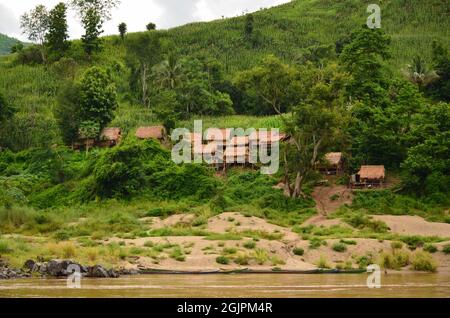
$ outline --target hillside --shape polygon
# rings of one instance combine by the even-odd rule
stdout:
[[[448,43],[450,36],[450,21],[448,17],[450,6],[447,1],[435,0],[428,1],[410,0],[393,0],[383,1],[349,0],[340,1],[326,0],[295,0],[290,3],[254,13],[255,20],[253,28],[261,34],[256,48],[246,45],[242,35],[246,17],[240,17],[204,23],[196,23],[169,30],[169,35],[185,53],[208,53],[222,62],[228,72],[248,68],[253,65],[265,55],[272,53],[291,62],[298,61],[306,48],[316,45],[328,45],[335,46],[336,41],[343,39],[358,26],[364,24],[369,15],[366,10],[368,4],[379,3],[382,11],[382,27],[392,38],[392,59],[390,63],[395,68],[404,67],[418,53],[429,59],[432,40],[438,40]]]
[[[9,54],[12,46],[19,42],[18,40],[7,36],[8,35],[0,34],[0,55],[4,55]]]
[[[184,55],[205,55],[217,59],[221,66],[226,77],[231,78],[237,71],[247,69],[259,63],[263,57],[273,54],[291,64],[301,64],[303,55],[310,47],[329,46],[333,52],[336,41],[342,40],[366,21],[367,15],[366,10],[368,1],[356,0],[337,1],[325,0],[301,0],[254,13],[254,22],[255,44],[249,44],[244,37],[245,16],[219,20],[206,23],[195,23],[168,30],[157,31],[175,43],[175,47]],[[37,144],[59,142],[57,127],[54,121],[52,109],[60,81],[56,79],[51,67],[36,65],[17,65],[13,64],[14,56],[0,58],[0,90],[14,101],[16,107],[19,111],[17,118],[18,122],[8,128],[8,140],[15,140],[13,147],[17,149],[23,149]],[[433,39],[448,45],[450,25],[448,17],[449,7],[448,2],[439,0],[425,1],[383,1],[381,5],[382,11],[382,27],[392,38],[391,50],[392,59],[387,61],[396,74],[400,74],[415,55],[419,54],[429,60]],[[71,56],[76,60],[81,68],[76,74],[82,74],[82,69],[93,64],[108,66],[117,62],[125,64],[125,49],[118,36],[104,37],[104,50],[91,61],[85,61],[80,54],[80,41],[73,41]],[[149,109],[127,102],[121,102],[113,124],[121,127],[128,131],[139,125],[153,123],[155,119]],[[129,96],[126,85],[121,92],[121,96]],[[137,34],[128,34],[130,38]],[[3,138],[0,133],[0,143]]]

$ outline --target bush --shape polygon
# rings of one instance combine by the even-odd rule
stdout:
[[[394,249],[402,249],[403,247],[403,243],[398,241],[393,241],[395,242],[391,242],[391,248]]]
[[[423,250],[429,253],[436,253],[438,251],[437,247],[432,244],[426,244],[423,248]]]
[[[249,249],[254,249],[256,247],[256,243],[253,241],[248,241],[243,244],[244,248]]]
[[[333,250],[337,252],[345,252],[347,249],[346,245],[342,243],[334,243],[332,247]]]
[[[415,270],[419,271],[436,272],[437,270],[437,263],[429,253],[420,251],[415,253],[414,253],[412,261],[412,268]]]
[[[340,243],[348,245],[357,245],[357,242],[353,240],[350,240],[342,239],[341,238]]]
[[[450,254],[450,244],[448,244],[444,246],[442,250],[443,253],[446,254]]]
[[[317,267],[321,269],[329,269],[330,267],[330,265],[329,265],[325,256],[321,255],[319,259],[316,264]]]
[[[305,255],[304,254],[304,250],[303,248],[295,247],[293,250],[294,255],[301,256]]]
[[[228,259],[227,257],[222,255],[223,256],[218,256],[216,259],[216,261],[218,264],[227,265],[230,263],[229,257]]]
[[[424,246],[425,242],[423,238],[418,236],[409,236],[401,239],[404,243],[408,245],[409,249],[414,250],[417,248],[422,247]]]
[[[0,240],[0,255],[3,254],[7,254],[11,252],[12,252],[12,250],[9,246],[8,242],[2,240],[1,242]]]

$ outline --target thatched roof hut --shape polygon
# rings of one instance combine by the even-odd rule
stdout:
[[[150,139],[163,140],[165,136],[166,132],[164,127],[162,126],[152,126],[150,127],[141,127],[137,129],[136,134],[135,134],[137,138],[142,139]]]
[[[211,141],[226,143],[232,138],[232,135],[233,129],[227,129],[209,128],[206,133],[206,140]]]
[[[332,153],[327,153],[325,156],[325,160],[327,164],[334,167],[338,166],[342,163],[343,157],[341,152],[330,152]]]
[[[116,127],[108,127],[103,129],[100,135],[99,141],[98,144],[99,147],[111,147],[117,145],[120,141],[122,137],[122,132],[120,128]]]
[[[257,143],[258,145],[265,144],[270,144],[276,142],[281,142],[287,140],[287,135],[283,133],[274,133],[273,135],[271,131],[267,131],[263,132],[264,131],[260,131],[256,132],[250,133],[249,140],[252,144]]]
[[[364,166],[361,166],[360,170],[358,174],[361,180],[362,180],[371,181],[369,180],[381,181],[385,179],[385,167],[382,165],[368,165]]]

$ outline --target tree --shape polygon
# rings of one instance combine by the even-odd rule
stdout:
[[[286,118],[286,132],[291,136],[291,140],[285,147],[283,157],[285,173],[284,180],[284,191],[286,195],[292,198],[297,198],[303,195],[302,188],[305,182],[314,169],[315,165],[325,154],[333,139],[334,131],[339,127],[338,114],[335,109],[329,109],[320,101],[315,101],[311,100],[294,107],[292,117]]]
[[[403,185],[406,191],[421,195],[433,195],[433,198],[444,201],[439,203],[449,203],[450,181],[450,156],[449,152],[450,146],[450,104],[440,103],[427,109],[415,122],[413,134],[417,139],[417,144],[409,149],[407,158],[402,165],[403,173]]]
[[[433,66],[439,78],[428,86],[426,90],[427,94],[436,99],[448,102],[450,102],[450,53],[448,49],[438,42],[434,41],[432,46],[433,48]]]
[[[54,110],[54,115],[60,131],[63,140],[66,144],[70,144],[78,139],[79,128],[82,120],[82,115],[79,102],[80,90],[79,85],[70,82],[63,86],[58,95],[56,106]]]
[[[67,41],[68,37],[67,13],[67,6],[62,2],[58,4],[50,11],[48,21],[48,32],[46,35],[46,42],[47,46],[52,53],[58,56],[62,56],[68,49],[71,43]]]
[[[255,113],[262,114],[280,114],[289,111],[290,107],[298,103],[300,99],[296,99],[299,88],[299,75],[296,69],[283,63],[273,55],[269,55],[268,57],[264,58],[261,65],[249,70],[238,73],[234,79],[234,84],[248,95],[256,97],[261,101],[258,105],[259,109]]]
[[[92,67],[86,71],[80,83],[80,101],[79,99],[82,121],[93,121],[99,124],[100,131],[114,118],[114,111],[117,107],[117,99],[116,88],[110,77],[105,70],[98,67]]]
[[[111,19],[111,11],[120,4],[120,0],[71,0],[71,6],[77,11],[86,33],[82,36],[85,52],[89,55],[100,49],[100,41],[99,37],[103,32],[102,27],[105,22]]]
[[[181,84],[183,74],[182,70],[182,66],[179,61],[178,57],[176,53],[171,52],[167,55],[167,59],[157,65],[153,69],[153,74],[154,82],[159,89],[174,89]]]
[[[420,55],[416,55],[418,56],[414,57],[412,63],[408,65],[407,72],[407,76],[408,80],[417,86],[421,90],[422,90],[431,83],[439,78],[436,73],[432,70],[430,70],[424,59]]]
[[[107,21],[111,20],[111,11],[119,5],[121,1],[119,0],[71,0],[71,5],[74,9],[78,10],[78,14],[82,17],[86,15],[89,11],[93,10],[101,17],[102,24]]]
[[[254,26],[254,17],[252,14],[248,14],[246,17],[245,21],[244,34],[246,39],[250,39],[253,34]]]
[[[156,24],[152,23],[148,23],[146,26],[147,31],[157,30],[156,29]]]
[[[162,50],[160,40],[160,35],[156,33],[145,32],[145,33],[138,34],[128,37],[126,42],[127,50],[127,61],[133,73],[131,80],[131,87],[134,87],[139,93],[140,100],[143,105],[149,105],[149,84],[152,67],[161,61],[162,57]]]
[[[127,27],[126,23],[123,22],[119,24],[118,28],[120,36],[123,42],[126,33],[127,31]]]
[[[387,78],[384,73],[384,66],[383,61],[390,58],[389,48],[390,42],[390,38],[380,29],[370,29],[365,25],[351,35],[351,42],[345,46],[340,56],[342,62],[346,70],[354,77],[348,91],[353,99],[362,100],[368,103],[382,104],[384,100],[385,91],[388,85]]]
[[[92,145],[94,140],[99,136],[100,132],[100,125],[97,121],[88,120],[80,123],[80,126],[78,132],[78,136],[85,141],[85,145],[86,153],[87,154],[91,145]]]
[[[45,51],[43,46],[49,26],[49,13],[44,5],[38,5],[32,10],[23,14],[20,19],[20,26],[22,30],[23,34],[26,34],[29,40],[36,43],[40,46],[40,51],[42,59],[45,63]]]
[[[348,120],[348,112],[345,107],[345,88],[348,82],[348,75],[340,72],[336,65],[331,65],[324,69],[312,68],[308,73],[304,70],[305,80],[308,84],[303,101],[293,107],[292,116],[282,116],[286,132],[292,137],[284,146],[282,157],[284,164],[284,191],[286,196],[296,198],[303,195],[302,188],[305,182],[314,170],[317,162],[334,146],[340,147],[339,151],[343,151],[342,147],[346,142],[346,138],[342,131]]]
[[[101,42],[99,36],[103,33],[101,19],[100,15],[93,9],[89,9],[85,14],[82,19],[82,24],[84,25],[85,33],[82,37],[82,40],[85,52],[90,56],[94,52],[100,51]]]

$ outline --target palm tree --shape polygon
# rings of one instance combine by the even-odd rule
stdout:
[[[166,60],[154,67],[153,71],[155,84],[161,89],[168,89],[172,90],[179,86],[179,85],[182,80],[183,73],[182,70],[182,66],[179,61],[177,56],[174,54],[169,54]]]
[[[439,78],[439,77],[434,70],[430,70],[427,65],[425,60],[421,56],[417,55],[417,56],[413,58],[412,64],[408,65],[406,75],[409,80],[414,84],[418,86],[419,90],[421,90],[428,85]]]

